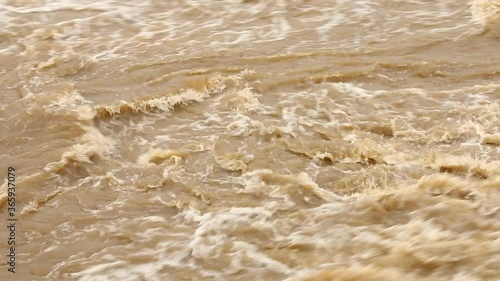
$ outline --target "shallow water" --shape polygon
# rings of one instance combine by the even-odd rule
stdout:
[[[0,162],[4,172],[9,165],[16,168],[17,232],[17,272],[14,276],[2,262],[0,277],[18,280],[362,280],[498,280],[500,259],[500,6],[499,0],[458,1],[280,0],[227,1],[205,0],[151,1],[7,1],[0,1],[0,82],[3,88],[0,97]],[[7,197],[7,180],[0,191],[3,226]],[[8,253],[6,241],[0,244],[1,253]]]

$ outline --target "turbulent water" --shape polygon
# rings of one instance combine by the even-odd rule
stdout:
[[[452,281],[499,280],[500,272],[500,0],[403,0],[275,0],[233,1],[199,0],[156,1],[1,0],[0,5],[0,154],[1,182],[6,178],[8,165],[16,168],[17,232],[17,263],[15,276],[8,271],[6,218],[7,180],[1,187],[1,280],[231,280],[435,280]]]

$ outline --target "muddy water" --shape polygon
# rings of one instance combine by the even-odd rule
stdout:
[[[153,1],[5,1],[0,3],[0,123],[0,161],[3,171],[13,165],[17,174],[17,273],[13,276],[2,262],[0,279],[19,280],[483,280],[498,280],[500,259],[500,8],[499,0],[459,1],[280,0],[228,1],[203,0]],[[5,181],[0,192],[4,229],[7,194]],[[2,230],[1,254],[7,253],[6,231]]]

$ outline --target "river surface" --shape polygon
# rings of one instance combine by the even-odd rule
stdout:
[[[251,1],[181,0],[172,1],[4,0],[0,2],[0,155],[1,253],[0,280],[91,280],[141,281],[214,280],[221,281],[272,280],[302,281],[375,280],[497,281],[500,275],[500,0],[425,0],[255,0]],[[7,257],[7,168],[16,168],[16,274],[8,273]]]

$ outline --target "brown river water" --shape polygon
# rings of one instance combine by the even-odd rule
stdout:
[[[500,280],[500,0],[335,0],[267,0],[241,1],[193,0],[151,1],[1,0],[0,5],[0,221],[0,280],[89,280],[146,281],[207,280],[236,281],[253,280],[322,281],[337,280],[428,280],[459,281]],[[8,272],[7,167],[16,169],[16,273]]]

